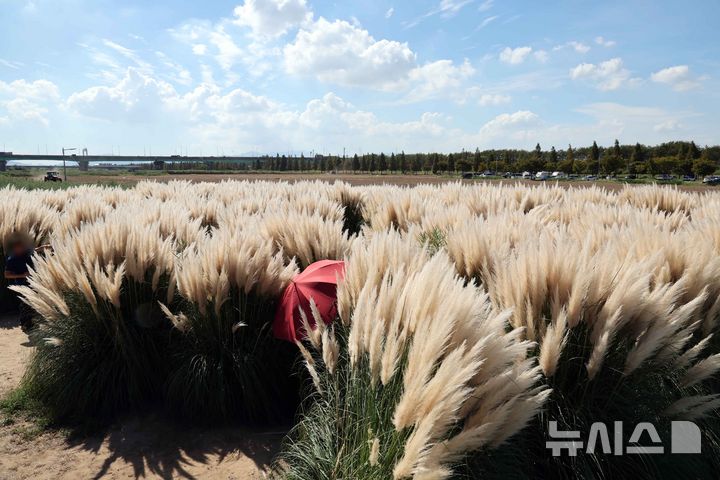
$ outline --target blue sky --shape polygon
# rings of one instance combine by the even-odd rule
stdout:
[[[58,153],[61,147],[87,148],[91,154],[225,154],[295,152],[443,151],[503,147],[531,148],[539,141],[544,148],[614,142],[653,144],[672,139],[693,139],[701,145],[719,143],[720,77],[720,2],[713,0],[679,2],[663,0],[592,1],[588,0],[444,0],[335,2],[302,0],[171,1],[55,0],[0,0],[3,40],[0,44],[0,148],[21,153]]]

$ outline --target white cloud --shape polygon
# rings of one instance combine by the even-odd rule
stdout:
[[[562,50],[566,48],[570,48],[574,50],[574,51],[578,53],[583,54],[587,53],[591,48],[591,47],[581,42],[575,41],[569,41],[564,44],[558,45],[552,48],[556,51]]]
[[[20,62],[12,61],[10,61],[0,58],[0,65],[9,68],[16,70],[21,68],[24,64]]]
[[[58,87],[54,83],[47,80],[38,80],[30,82],[20,79],[7,83],[0,80],[0,96],[7,97],[20,98],[34,100],[57,100],[60,96]]]
[[[679,65],[666,68],[651,74],[651,79],[653,82],[671,85],[676,91],[685,91],[700,87],[700,79],[691,78],[689,67],[686,65]]]
[[[482,94],[478,100],[478,104],[483,107],[488,106],[495,106],[508,103],[511,101],[511,97],[509,95],[497,94]]]
[[[385,14],[385,18],[388,19],[392,17],[394,13],[394,7],[392,7],[388,9]]]
[[[652,129],[657,132],[674,132],[683,128],[681,123],[675,120],[668,120],[657,124]]]
[[[486,11],[490,10],[493,6],[494,2],[494,0],[485,0],[478,8],[479,11]]]
[[[510,114],[506,113],[499,115],[492,120],[486,123],[482,128],[487,128],[504,127],[509,125],[528,124],[534,123],[539,119],[538,115],[530,111],[524,110],[525,111],[520,111]]]
[[[505,144],[516,144],[516,142],[525,143],[529,138],[533,136],[532,129],[536,128],[539,124],[539,119],[538,115],[531,111],[524,110],[511,113],[504,113],[497,116],[483,125],[480,129],[476,137],[476,143],[482,142],[487,145],[492,143],[498,139],[502,139]]]
[[[574,80],[580,80],[585,79],[590,81],[599,89],[605,91],[618,89],[630,80],[630,72],[623,67],[623,61],[619,58],[614,58],[598,64],[583,63],[570,70],[570,77]]]
[[[538,50],[533,53],[533,54],[537,61],[541,63],[545,63],[547,62],[549,58],[549,54],[544,50]]]
[[[315,76],[321,81],[353,86],[370,86],[383,89],[392,88],[405,78],[415,66],[416,56],[406,43],[387,40],[375,40],[367,31],[340,20],[330,22],[321,17],[308,28],[299,31],[294,41],[286,45],[283,50],[285,67],[288,72],[294,74]]]
[[[445,16],[453,16],[459,12],[464,6],[472,2],[472,0],[441,0],[439,8],[441,14]]]
[[[583,54],[588,52],[591,48],[589,46],[580,42],[574,41],[570,41],[572,42],[568,42],[568,45],[573,48],[576,52]]]
[[[188,69],[170,59],[167,55],[160,51],[155,51],[156,55],[162,64],[169,72],[164,74],[164,77],[175,83],[187,86],[191,85],[193,82],[192,75]]]
[[[483,29],[489,25],[491,23],[498,19],[500,17],[497,15],[493,15],[495,16],[490,16],[486,18],[476,27],[475,31],[478,31]]]
[[[95,86],[79,92],[74,93],[67,99],[67,104],[70,109],[76,112],[89,117],[111,120],[127,120],[141,122],[147,122],[157,117],[163,106],[163,99],[176,95],[174,88],[168,83],[149,76],[132,67],[127,69],[124,77],[116,84],[112,86]]]
[[[595,39],[595,43],[601,46],[608,47],[612,47],[616,45],[616,42],[612,40],[606,39],[605,38],[601,36],[597,36]]]
[[[22,79],[9,82],[0,81],[0,122],[5,123],[22,120],[35,121],[44,125],[50,124],[47,117],[49,106],[57,103],[60,97],[59,90],[55,84],[47,80],[38,80],[31,82]]]
[[[428,18],[439,14],[444,18],[449,18],[453,17],[465,6],[475,0],[441,0],[440,4],[428,12],[405,24],[405,28],[411,28],[416,26],[424,20]]]
[[[475,74],[475,70],[467,59],[465,59],[463,65],[455,66],[452,60],[441,60],[429,63],[414,69],[409,72],[409,81],[413,86],[409,93],[405,96],[405,101],[417,101],[436,98],[445,94],[449,91],[455,91],[466,80]]]
[[[234,11],[236,24],[249,27],[252,31],[253,35],[257,37],[273,38],[285,34],[288,30],[312,19],[312,13],[307,6],[305,0],[245,0],[244,4],[236,7]]]
[[[499,57],[502,62],[510,64],[515,65],[523,63],[528,55],[532,52],[532,47],[525,46],[521,47],[513,48],[507,47],[500,53]]]
[[[257,77],[265,74],[270,68],[270,59],[281,55],[280,49],[269,43],[261,40],[248,42],[234,34],[233,30],[238,29],[225,19],[215,24],[205,21],[195,21],[189,22],[169,31],[178,40],[191,46],[193,53],[200,57],[208,56],[213,58],[224,71],[224,82],[229,85],[236,83],[239,77],[236,67],[242,65],[246,74],[252,77]]]

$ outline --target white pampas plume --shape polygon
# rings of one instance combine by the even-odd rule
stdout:
[[[322,389],[319,376],[315,367],[315,362],[312,356],[308,350],[304,346],[299,340],[295,342],[299,349],[304,359],[305,363],[307,369],[310,374],[314,384],[319,393],[322,393]]]
[[[183,333],[187,333],[190,329],[190,323],[186,316],[182,312],[178,315],[173,314],[168,308],[167,306],[160,302],[158,302],[161,310],[171,322],[174,328]]]
[[[689,387],[697,384],[712,376],[720,370],[720,354],[715,354],[700,361],[690,368],[688,370],[681,381],[682,387]]]
[[[379,438],[376,437],[371,440],[371,447],[369,457],[369,462],[372,467],[377,466],[378,462],[379,456],[380,443]]]
[[[539,363],[542,368],[543,372],[546,377],[550,377],[554,375],[561,355],[568,338],[568,333],[565,331],[567,323],[567,314],[563,311],[558,315],[557,320],[548,327],[540,345],[540,352]]]

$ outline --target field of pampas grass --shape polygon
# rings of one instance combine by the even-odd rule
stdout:
[[[280,453],[275,474],[285,479],[606,478],[715,478],[720,464],[720,193],[692,194],[664,186],[629,187],[612,192],[596,187],[571,189],[549,186],[451,184],[410,188],[302,182],[140,183],[130,190],[88,186],[59,191],[3,189],[0,207],[0,239],[3,245],[13,233],[53,246],[50,253],[36,255],[28,287],[14,288],[37,315],[36,350],[20,388],[44,405],[57,423],[105,420],[149,406],[176,414],[182,421],[272,423],[296,419]],[[702,455],[613,455],[602,450],[555,457],[546,446],[551,421],[561,430],[590,431],[594,422],[623,422],[625,445],[636,424],[650,422],[667,448],[672,420],[693,420],[702,429]],[[346,260],[345,278],[338,285],[337,319],[328,327],[308,310],[304,340],[295,345],[272,338],[271,322],[278,302],[292,278],[313,262],[325,259]]]

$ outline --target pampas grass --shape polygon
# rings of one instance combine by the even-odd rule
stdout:
[[[341,182],[225,182],[218,183],[142,182],[130,189],[83,186],[60,191],[3,189],[0,207],[0,249],[14,233],[54,246],[47,256],[37,256],[28,287],[16,289],[38,315],[37,349],[24,380],[27,391],[51,407],[58,418],[108,416],[152,402],[189,419],[267,421],[296,405],[299,378],[307,380],[308,396],[284,453],[286,478],[447,478],[460,476],[609,477],[624,472],[645,479],[664,471],[700,477],[716,466],[712,456],[719,451],[712,423],[717,416],[720,360],[720,195],[653,186],[628,187],[615,193],[596,186],[568,189],[547,183],[539,186],[475,184],[353,187]],[[593,421],[654,421],[664,437],[671,418],[695,418],[708,433],[707,455],[670,464],[662,456],[550,458],[544,446],[548,421],[557,421],[561,429],[587,429]],[[338,320],[330,329],[319,321],[299,347],[274,341],[269,327],[277,300],[292,277],[316,260],[346,259],[347,273],[338,290]],[[304,374],[291,375],[292,364],[304,364]]]

